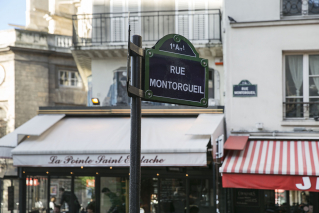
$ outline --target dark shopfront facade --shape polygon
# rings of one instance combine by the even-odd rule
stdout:
[[[319,142],[313,140],[305,139],[287,138],[274,140],[272,139],[252,139],[247,137],[246,143],[242,143],[242,147],[235,147],[226,141],[225,148],[229,149],[227,153],[221,168],[223,187],[226,188],[229,213],[240,213],[244,212],[257,213],[267,213],[271,212],[280,213],[315,213],[319,212],[319,157]],[[243,140],[239,137],[235,136],[231,136],[229,142]]]
[[[61,207],[62,212],[85,212],[89,202],[94,204],[95,212],[128,213],[129,179],[129,131],[130,123],[127,110],[115,110],[117,111],[108,110],[108,115],[87,114],[83,115],[57,112],[41,114],[32,119],[24,125],[24,133],[19,133],[21,140],[18,146],[12,150],[13,164],[19,169],[19,209],[23,212],[53,212],[50,208],[50,199],[55,196],[57,205],[63,196],[59,189],[62,188],[71,195],[69,202],[65,202]],[[196,109],[192,110],[184,110],[183,115],[164,111],[165,115],[158,116],[159,111],[153,112],[149,110],[145,111],[142,118],[142,151],[141,162],[142,166],[141,203],[141,212],[150,213],[203,213],[214,212],[216,183],[214,179],[212,161],[212,146],[211,142],[222,136],[224,132],[223,116],[214,109],[208,109],[204,111]],[[82,208],[77,208],[76,199]],[[101,110],[94,110],[101,114]],[[38,132],[33,131],[38,128]]]
[[[129,168],[107,167],[84,167],[82,168],[23,168],[23,183],[27,183],[23,188],[25,189],[26,199],[25,207],[28,212],[44,212],[48,207],[49,200],[53,195],[60,202],[61,196],[60,187],[63,187],[67,191],[73,192],[82,207],[86,208],[89,202],[95,200],[95,212],[112,212],[112,203],[109,197],[102,192],[103,188],[107,188],[117,196],[114,198],[118,204],[114,212],[123,213],[128,212],[129,180]],[[179,213],[192,212],[194,207],[199,209],[199,212],[208,213],[213,211],[213,197],[212,168],[210,166],[206,168],[184,167],[160,167],[156,168],[146,167],[142,167],[141,194],[141,207],[146,213],[173,212]],[[75,207],[63,205],[61,211],[67,211]]]

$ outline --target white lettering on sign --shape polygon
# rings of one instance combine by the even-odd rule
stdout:
[[[169,89],[181,91],[196,93],[204,94],[202,87],[202,86],[187,84],[180,83],[176,82],[168,81],[163,80],[155,79],[150,78],[150,87],[156,87],[165,89]]]
[[[248,87],[242,87],[241,90],[245,90],[248,91]]]
[[[179,44],[170,43],[170,46],[172,50],[184,51],[185,49],[184,45],[182,46],[177,45]]]
[[[302,177],[303,181],[303,184],[296,184],[296,187],[301,190],[306,190],[310,188],[311,188],[311,184],[310,179],[309,177]],[[318,182],[318,179],[317,180]]]
[[[186,68],[182,67],[173,66],[171,64],[170,69],[170,73],[176,74],[185,75],[185,69]]]

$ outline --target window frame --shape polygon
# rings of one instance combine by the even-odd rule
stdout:
[[[79,72],[78,71],[66,70],[61,69],[61,70],[58,71],[58,83],[59,87],[66,88],[79,88],[79,89],[83,88],[83,82]],[[68,85],[65,85],[60,83],[61,77],[60,73],[62,72],[66,72],[67,74]],[[72,73],[78,74],[79,80],[78,78],[78,83],[74,86],[75,85],[71,85],[71,79],[74,79],[71,76]],[[80,85],[77,84],[81,83],[80,84]]]
[[[302,98],[303,102],[310,102],[310,98],[314,98],[319,98],[319,96],[312,96],[310,97],[309,92],[309,78],[313,75],[309,74],[309,56],[312,55],[319,55],[319,51],[299,51],[301,52],[295,51],[297,52],[292,52],[284,53],[283,56],[282,61],[283,67],[283,88],[282,86],[283,92],[283,102],[287,103],[286,88],[286,56],[297,55],[302,55],[303,59],[303,82],[302,86],[303,90],[303,95],[301,96],[294,96],[294,98]],[[303,104],[303,117],[288,117],[288,119],[284,113],[282,117],[286,120],[314,120],[314,118],[308,116],[310,115],[309,110],[310,107],[309,104]]]

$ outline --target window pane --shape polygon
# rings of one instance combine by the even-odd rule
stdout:
[[[190,179],[189,184],[190,182],[190,189],[189,187],[190,192],[189,197],[189,206],[190,212],[197,212],[201,213],[212,212],[213,210],[210,203],[210,199],[209,180],[207,179]]]
[[[299,117],[303,117],[304,113],[302,101],[304,101],[300,98],[287,98],[286,101],[286,103],[284,107],[286,117],[288,118]]]
[[[319,55],[310,55],[309,58],[309,95],[312,96],[319,96]]]
[[[309,96],[319,96],[319,77],[309,77]],[[318,84],[318,88],[317,86]]]
[[[302,88],[303,82],[303,56],[301,55],[293,55],[291,56],[286,56],[286,96],[303,96],[303,86]]]
[[[319,14],[319,0],[309,0],[308,3],[308,12],[309,10],[308,14],[310,15],[314,15]]]
[[[47,177],[39,176],[27,176],[26,185],[27,196],[26,201],[26,207],[29,212],[34,211],[44,212],[46,211],[47,203],[47,188],[48,186]]]
[[[313,205],[314,199],[313,194],[312,192],[304,191],[289,191],[289,199],[290,211],[293,212],[313,212]]]
[[[282,2],[283,6],[282,4],[283,15],[286,16],[301,15],[301,12],[302,0],[283,0]]]
[[[186,202],[186,180],[184,179],[171,179],[167,178],[165,179],[161,179],[161,181],[160,188],[161,186],[160,196],[161,200],[160,205],[160,213],[183,213],[185,212]]]
[[[74,192],[78,202],[75,201],[76,206],[77,206],[76,212],[78,212],[77,210],[79,207],[84,211],[86,211],[86,209],[90,209],[94,211],[92,212],[95,212],[95,186],[95,180],[94,176],[85,176],[81,177],[75,177],[75,183]]]
[[[127,178],[113,177],[101,177],[101,193],[100,212],[119,213],[128,213],[128,206],[129,202],[128,199],[129,181]]]
[[[310,100],[309,100],[311,104],[309,104],[309,117],[319,116],[319,98],[310,98]]]
[[[140,204],[141,202],[141,207],[144,211],[146,213],[154,213],[158,212],[158,178],[142,178],[141,181],[141,199]]]
[[[50,180],[50,206],[52,212],[55,208],[57,208],[61,210],[61,212],[65,212],[69,211],[70,205],[71,185],[71,177],[62,177],[52,176]]]

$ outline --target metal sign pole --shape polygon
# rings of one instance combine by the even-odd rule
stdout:
[[[140,199],[141,167],[141,162],[140,164],[141,156],[141,98],[136,96],[132,96],[131,111],[131,131],[130,154],[130,174],[129,197],[129,213],[140,213]],[[141,86],[142,80],[142,56],[135,54],[132,57],[131,71],[132,86],[141,89],[142,85]],[[142,37],[138,35],[132,35],[132,43],[141,48],[142,46]]]

